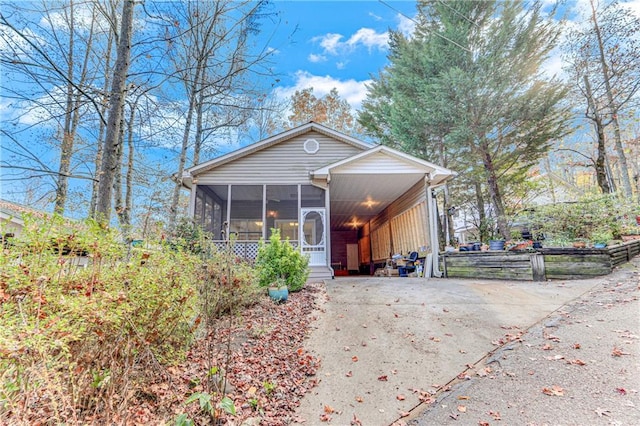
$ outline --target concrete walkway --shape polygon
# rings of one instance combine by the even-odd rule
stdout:
[[[297,416],[305,425],[334,424],[388,425],[414,411],[407,419],[414,418],[421,401],[432,399],[459,376],[464,377],[468,370],[494,350],[515,339],[567,303],[587,293],[603,282],[602,278],[589,280],[547,282],[543,283],[450,279],[390,278],[358,278],[344,277],[326,282],[328,299],[322,304],[306,346],[321,358],[322,364],[318,372],[319,385],[301,401]]]

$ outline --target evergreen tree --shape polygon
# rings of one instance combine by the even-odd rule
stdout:
[[[460,183],[471,190],[480,218],[485,212],[485,200],[487,196],[495,216],[499,233],[506,238],[510,235],[507,219],[508,195],[526,182],[527,173],[546,153],[554,140],[566,134],[568,109],[561,103],[567,89],[556,80],[545,80],[540,71],[541,66],[556,43],[559,34],[558,25],[543,16],[539,1],[526,10],[523,1],[474,1],[457,0],[444,2],[421,1],[418,5],[418,19],[415,32],[410,38],[393,31],[390,38],[390,64],[372,84],[359,119],[366,130],[386,143],[397,145],[405,151],[461,172]]]

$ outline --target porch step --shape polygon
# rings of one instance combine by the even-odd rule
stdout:
[[[325,266],[313,266],[309,268],[311,269],[307,282],[316,282],[332,278],[332,274],[330,269]]]

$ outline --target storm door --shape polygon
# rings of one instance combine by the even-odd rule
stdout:
[[[309,266],[327,266],[326,253],[326,213],[325,208],[301,208],[301,215],[302,219],[301,224],[301,249],[303,254],[309,256]]]

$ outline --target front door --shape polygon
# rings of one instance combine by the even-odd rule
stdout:
[[[302,219],[301,224],[301,249],[303,254],[309,256],[309,266],[327,266],[326,251],[326,213],[325,208],[301,208],[301,215]]]

